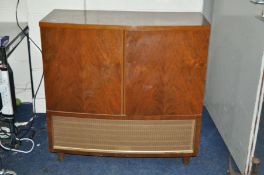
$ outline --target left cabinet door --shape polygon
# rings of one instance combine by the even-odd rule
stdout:
[[[121,86],[123,65],[122,61],[123,53],[123,31],[119,30],[102,30],[82,28],[64,28],[59,26],[57,27],[41,27],[41,36],[43,52],[44,75],[47,110],[84,113],[97,114],[121,114],[122,104],[122,84]]]

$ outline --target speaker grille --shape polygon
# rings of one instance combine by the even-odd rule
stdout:
[[[74,151],[74,150],[86,152],[111,153],[123,153],[127,154],[131,153],[135,154],[139,153],[149,154],[176,153],[193,153],[195,126],[195,120],[112,120],[100,119],[80,118],[57,116],[52,116],[53,136],[53,148],[56,149],[69,150]]]

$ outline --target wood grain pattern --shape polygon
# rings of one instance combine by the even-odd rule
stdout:
[[[46,114],[47,131],[48,133],[48,149],[51,151],[53,148],[53,129],[52,129],[53,127],[51,119],[51,115],[52,115],[51,113],[47,111]]]
[[[56,16],[50,15],[40,22],[43,53],[46,99],[47,107],[47,121],[49,141],[49,150],[54,152],[76,154],[105,156],[140,157],[184,157],[185,159],[198,154],[200,137],[201,119],[203,100],[210,26],[200,13],[153,13],[159,18],[171,18],[166,21],[149,20],[150,13],[143,13],[137,14],[133,12],[126,13],[118,19],[112,17],[122,13],[108,12],[113,15],[106,19],[100,21],[100,15],[105,15],[106,12],[90,12],[100,14],[99,16],[89,16],[85,22],[79,21],[71,23],[64,23],[62,18],[53,20]],[[195,120],[195,132],[186,139],[194,139],[193,153],[176,153],[152,154],[142,152],[142,154],[124,153],[94,152],[63,149],[63,145],[60,149],[54,148],[54,129],[53,116],[63,116],[65,121],[68,117],[85,119],[130,120],[149,120],[145,122],[155,123],[159,120]],[[70,21],[78,16],[70,18],[69,14],[75,14],[69,12],[63,19],[68,17]],[[60,127],[73,127],[68,125],[59,124]],[[134,18],[142,14],[142,19]],[[132,17],[133,21],[126,21]],[[95,19],[96,23],[90,22]],[[76,132],[80,132],[77,128]]]
[[[52,149],[51,152],[59,153],[74,154],[85,155],[90,156],[107,157],[120,157],[137,158],[173,158],[180,157],[178,158],[187,157],[193,157],[197,156],[197,154],[191,153],[173,153],[155,154],[148,154],[144,153],[140,154],[136,154],[130,153],[132,154],[116,153],[110,153],[92,152],[87,152],[75,150],[70,150],[56,149]]]
[[[187,115],[183,116],[175,115],[107,115],[100,114],[82,113],[71,112],[61,111],[57,111],[47,110],[47,115],[53,114],[51,115],[70,117],[85,118],[102,119],[123,120],[121,119],[126,120],[183,120],[190,119],[201,118],[201,114],[197,115]]]
[[[101,114],[121,114],[121,72],[123,52],[123,32],[118,30],[101,30],[53,28],[41,28],[41,36],[42,40],[43,56],[45,79],[45,87],[47,106],[47,110],[53,110],[75,112],[83,112]]]
[[[209,30],[199,31],[186,31],[176,30],[174,31],[127,31],[125,38],[126,41],[125,50],[125,110],[127,115],[188,115],[201,114],[202,110],[206,69],[208,45]]]

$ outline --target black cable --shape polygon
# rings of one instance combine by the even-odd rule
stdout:
[[[32,37],[30,37],[26,34],[25,33],[21,26],[20,26],[18,18],[18,14],[17,11],[18,13],[18,8],[20,1],[21,0],[17,0],[16,9],[16,21],[17,25],[24,34],[27,38],[28,37],[31,42],[35,45],[38,50],[42,53],[42,52],[41,48],[37,45],[33,39],[30,38]]]
[[[21,138],[28,134],[29,131],[29,129],[30,131],[33,125],[34,121],[34,120],[37,116],[36,115],[36,98],[38,94],[40,88],[44,77],[44,73],[42,73],[42,75],[36,91],[33,97],[33,110],[32,119],[33,120],[29,121],[29,125],[28,129],[25,130],[28,130],[27,132],[20,137]],[[18,18],[18,8],[20,1],[21,0],[17,0],[16,8],[16,12],[15,17],[16,15],[16,21],[17,25],[19,28],[28,39],[29,40],[33,43],[36,48],[40,51],[41,54],[42,52],[42,50],[41,49],[29,35],[25,33],[21,26],[20,26]]]
[[[9,131],[10,132],[3,130],[1,127],[0,130],[3,134],[0,135],[6,135],[7,137],[8,138],[4,138],[0,137],[1,142],[2,140],[11,139],[7,142],[10,143],[9,147],[13,146],[11,145],[12,141],[12,133]],[[9,125],[10,127],[10,124],[11,123],[7,122]],[[1,171],[1,167],[0,169]],[[1,163],[2,165],[2,162]]]
[[[0,132],[4,133],[1,135],[5,134],[4,135],[11,137],[10,136],[11,133],[3,129],[2,128],[1,126],[0,128]],[[10,123],[4,119],[5,120],[1,120],[0,118],[0,124],[7,123],[9,126]],[[5,118],[1,115],[0,113],[0,117]]]
[[[10,137],[10,133],[9,133],[1,128],[0,127],[0,132],[4,133],[0,135],[5,135],[9,137]]]
[[[0,172],[3,168],[3,165],[2,158],[0,155]]]

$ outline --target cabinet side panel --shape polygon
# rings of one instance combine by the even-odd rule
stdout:
[[[45,87],[47,106],[47,110],[90,113],[101,114],[121,114],[121,71],[123,52],[123,32],[118,30],[101,30],[89,29],[67,28],[45,28],[41,27],[41,35],[43,51],[43,56],[45,80]]]
[[[201,114],[203,102],[207,55],[208,46],[209,30],[187,30],[185,31],[178,30],[174,31],[128,31],[125,36],[126,44],[125,48],[126,52],[125,59],[125,103],[126,113],[132,115],[196,115]]]

